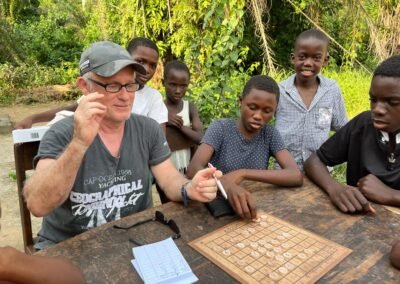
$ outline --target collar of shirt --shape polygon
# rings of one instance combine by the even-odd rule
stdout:
[[[381,137],[382,142],[387,143],[385,142],[389,142],[389,136],[387,132],[381,131],[380,131],[382,135],[382,139]],[[396,136],[396,144],[399,144],[400,142],[400,134],[399,132]]]
[[[292,74],[290,77],[280,83],[281,87],[282,87],[281,92],[281,93],[289,95],[301,108],[308,111],[314,108],[314,107],[325,93],[328,88],[329,84],[329,80],[323,76],[317,73],[317,77],[319,81],[317,92],[309,107],[308,108],[305,106],[303,101],[295,85],[295,82],[296,74]]]

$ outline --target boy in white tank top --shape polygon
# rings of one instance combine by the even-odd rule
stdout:
[[[187,90],[190,80],[190,72],[187,66],[181,61],[175,60],[166,64],[164,70],[164,77],[163,82],[166,94],[165,104],[168,110],[168,120],[166,128],[166,135],[167,141],[172,152],[171,159],[175,166],[181,173],[185,173],[186,169],[189,164],[191,156],[191,150],[200,143],[203,136],[202,125],[196,106],[191,102],[183,100]],[[162,197],[161,195],[161,200],[164,201]]]

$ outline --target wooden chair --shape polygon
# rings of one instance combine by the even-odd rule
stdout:
[[[33,246],[34,244],[34,240],[32,232],[31,217],[30,212],[27,207],[23,194],[23,190],[24,182],[26,178],[26,171],[33,169],[33,157],[37,154],[40,141],[36,141],[34,142],[29,142],[14,144],[14,153],[16,174],[20,212],[22,229],[24,245],[24,249],[26,253],[31,254],[36,251]]]

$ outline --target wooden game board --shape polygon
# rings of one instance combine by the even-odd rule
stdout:
[[[350,254],[351,250],[284,221],[262,211],[257,222],[236,221],[189,243],[189,245],[198,251],[240,282],[245,283],[314,283],[332,268]]]

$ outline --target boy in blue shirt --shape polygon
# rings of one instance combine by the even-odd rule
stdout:
[[[276,113],[276,127],[280,133],[287,148],[294,157],[299,168],[302,169],[305,161],[313,152],[317,150],[328,137],[331,130],[338,130],[347,123],[347,117],[343,98],[338,85],[335,81],[327,78],[319,74],[321,68],[327,64],[329,57],[328,53],[329,39],[320,31],[315,29],[311,29],[301,33],[296,40],[294,48],[294,52],[291,56],[291,60],[294,66],[296,73],[280,83],[281,94]]]

